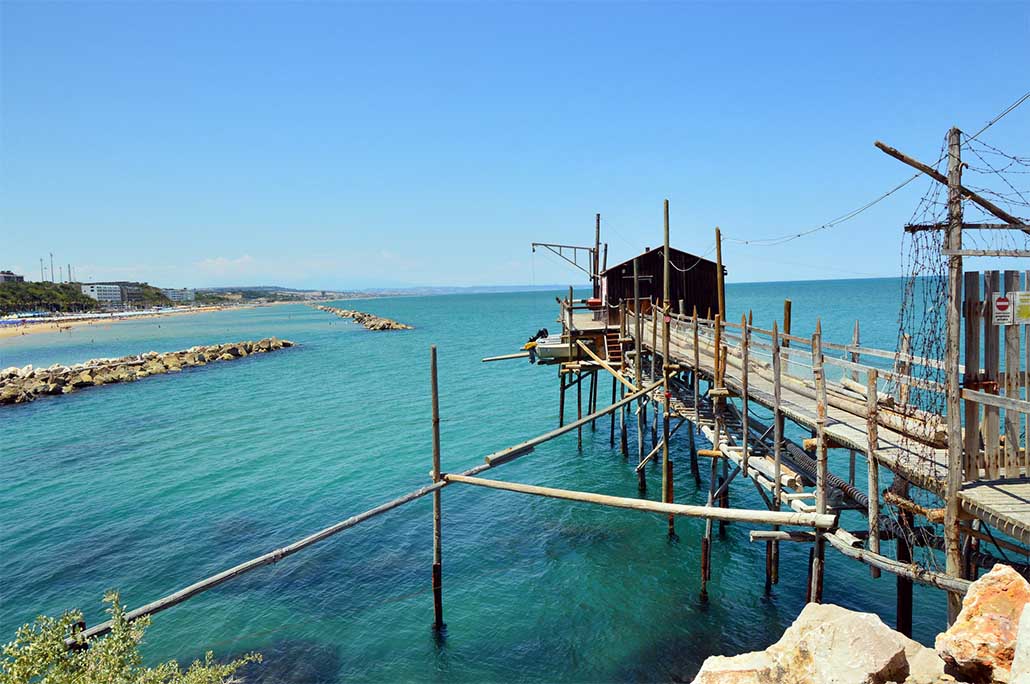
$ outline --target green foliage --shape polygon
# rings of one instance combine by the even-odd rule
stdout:
[[[233,675],[243,664],[261,661],[261,655],[252,653],[226,664],[218,664],[210,651],[203,661],[197,660],[186,670],[182,670],[176,661],[169,661],[154,668],[143,667],[139,645],[149,624],[148,616],[129,622],[116,592],[109,592],[104,599],[110,606],[107,612],[111,615],[112,629],[107,635],[93,639],[86,644],[77,625],[83,619],[79,611],[67,612],[58,619],[42,616],[19,629],[15,640],[4,646],[0,660],[0,684],[220,684],[233,681]],[[73,637],[82,647],[74,650],[65,648],[65,638]]]
[[[148,308],[159,306],[170,306],[176,304],[164,294],[161,289],[143,282],[140,285],[143,297],[143,305]]]
[[[30,282],[1,282],[0,287],[0,313],[37,310],[60,311],[87,311],[99,308],[99,303],[82,293],[80,286],[66,283]]]

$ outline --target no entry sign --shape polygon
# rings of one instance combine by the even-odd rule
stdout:
[[[1013,306],[1011,300],[1006,295],[998,294],[993,294],[993,323],[996,325],[1009,325],[1013,324]]]

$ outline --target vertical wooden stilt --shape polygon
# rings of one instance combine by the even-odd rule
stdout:
[[[879,488],[878,465],[876,458],[876,453],[878,446],[877,402],[878,392],[878,372],[874,369],[870,369],[867,373],[867,431],[868,443],[867,466],[867,486],[869,502],[868,513],[868,548],[873,553],[879,553],[880,546],[879,533]],[[880,572],[877,568],[870,566],[871,577],[876,578],[880,577]]]
[[[612,411],[610,415],[610,447],[614,448],[615,444],[615,428],[616,412]],[[617,387],[618,383],[614,375],[612,377],[611,404],[615,404],[617,395]]]
[[[663,428],[662,453],[663,461],[663,502],[672,503],[674,498],[674,481],[669,446],[670,430],[669,426],[671,393],[669,386],[670,377],[669,362],[669,344],[671,311],[670,298],[670,246],[669,201],[664,200],[663,309],[662,356],[664,409],[662,422]],[[668,536],[675,536],[675,516],[668,515]]]
[[[433,491],[433,550],[432,583],[434,602],[434,629],[439,630],[444,629],[442,602],[442,545],[441,522],[441,489]],[[437,347],[432,345],[430,357],[432,408],[432,478],[434,482],[440,481],[440,421],[438,391],[437,356]]]
[[[783,416],[781,410],[781,356],[779,331],[774,321],[772,336],[772,353],[774,394],[773,409],[773,446],[774,470],[773,510],[779,511],[781,507],[782,495],[782,485],[781,478],[782,466],[781,455],[783,440]],[[779,542],[774,540],[771,544],[771,563],[769,584],[778,584],[779,550]]]
[[[597,371],[590,372],[590,396],[586,399],[587,411],[587,415],[593,415],[597,408]],[[592,433],[597,432],[597,419],[595,418],[590,421],[590,432]]]
[[[692,325],[692,337],[693,373],[692,392],[693,390],[693,403],[695,414],[695,426],[700,426],[700,400],[699,385],[700,377],[699,344],[698,316],[696,305],[693,310]]]
[[[815,377],[817,400],[816,438],[817,442],[817,466],[816,507],[818,513],[826,513],[827,483],[827,449],[825,435],[825,429],[827,409],[827,393],[822,351],[821,322],[817,321],[816,331],[812,338],[813,373]],[[820,534],[816,536],[813,548],[811,571],[810,601],[818,603],[822,600],[823,571],[825,552],[825,542]]]
[[[624,404],[620,411],[621,420],[620,421],[620,440],[621,452],[623,457],[628,457],[628,429],[627,427],[629,406]],[[626,387],[620,384],[620,399],[625,397],[626,391]]]
[[[954,577],[960,576],[962,561],[959,521],[960,513],[959,493],[962,485],[962,456],[961,391],[959,372],[959,349],[961,329],[962,257],[958,252],[962,247],[962,229],[963,215],[961,178],[962,172],[960,130],[952,127],[948,135],[948,223],[944,248],[951,251],[948,257],[948,292],[946,316],[946,345],[945,350],[948,445],[948,474],[945,490],[945,522],[944,526],[946,573]],[[949,625],[953,623],[961,608],[961,597],[947,591]]]
[[[701,484],[696,443],[696,437],[697,425],[693,423],[690,427],[689,438],[690,463],[692,473],[694,477],[696,486],[700,488]]]
[[[564,425],[565,402],[567,379],[567,374],[559,370],[560,388],[559,411],[559,428]]]
[[[582,409],[582,371],[578,371],[576,384],[577,388],[577,420],[581,420],[583,416]],[[582,450],[582,425],[577,427],[577,446],[579,450]]]
[[[896,630],[911,638],[912,630],[913,586],[912,581],[898,574],[896,581],[897,601],[896,605],[897,623]],[[898,517],[903,533],[896,538],[896,555],[899,562],[909,564],[912,560],[912,549],[908,535],[911,531],[914,519],[911,513],[899,509]],[[900,491],[899,493],[907,498],[910,489],[908,481],[896,481],[892,488]]]
[[[746,479],[749,475],[748,467],[749,461],[749,443],[750,439],[749,424],[749,398],[748,394],[749,376],[749,345],[750,331],[746,316],[742,315],[741,320],[741,342],[742,364],[741,380],[742,392],[742,444],[743,448],[741,473]]]

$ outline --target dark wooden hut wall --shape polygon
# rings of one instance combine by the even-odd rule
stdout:
[[[710,310],[714,314],[718,309],[716,263],[673,248],[670,251],[670,262],[675,268],[670,267],[670,296],[674,310],[679,306],[679,299],[684,301],[686,313],[690,314],[695,306],[702,317]],[[637,256],[639,273],[642,278],[640,282],[640,300],[661,299],[664,290],[663,273],[664,264],[662,248],[656,248]],[[607,269],[603,275],[608,303],[616,307],[620,301],[626,301],[632,310],[633,300],[633,259]],[[641,308],[646,312],[649,304],[645,301]],[[648,280],[642,276],[652,276]]]

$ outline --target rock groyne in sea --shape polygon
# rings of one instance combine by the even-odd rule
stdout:
[[[149,376],[180,371],[184,368],[205,365],[213,362],[234,360],[254,354],[270,352],[294,346],[293,342],[272,337],[256,341],[248,341],[192,347],[186,350],[162,353],[151,351],[143,354],[118,358],[93,359],[84,363],[67,366],[56,364],[47,368],[11,367],[0,370],[0,405],[26,403],[42,396],[66,394],[86,387],[133,381]]]
[[[409,330],[414,328],[409,325],[361,311],[343,309],[321,305],[314,307],[319,310],[331,313],[343,318],[349,318],[354,320],[369,330],[377,331],[400,330]]]

